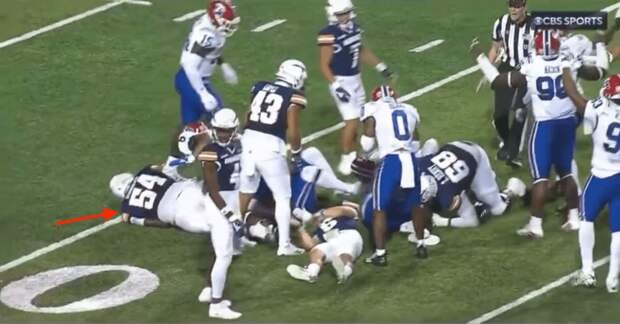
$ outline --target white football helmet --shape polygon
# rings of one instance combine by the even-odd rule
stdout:
[[[239,121],[235,113],[232,109],[228,108],[223,108],[215,113],[211,121],[211,136],[214,141],[218,144],[222,146],[227,146],[232,140],[236,135],[239,125]],[[226,134],[219,134],[219,132],[223,132]]]
[[[420,179],[421,181],[421,197],[422,203],[426,203],[436,196],[438,190],[436,181],[434,177],[429,175],[422,175]]]
[[[307,79],[307,74],[305,65],[301,61],[294,59],[288,59],[280,64],[277,74],[276,72],[276,78],[287,83],[291,85],[293,89],[299,90],[303,88],[306,77]]]
[[[134,178],[134,175],[130,173],[122,173],[116,175],[112,177],[109,183],[109,186],[113,194],[118,198],[123,199],[127,190],[128,190]]]
[[[329,23],[338,23],[338,19],[337,19],[336,15],[343,14],[349,12],[350,14],[350,19],[355,18],[354,8],[353,4],[351,0],[327,0],[327,6],[325,7],[326,13],[327,18]]]

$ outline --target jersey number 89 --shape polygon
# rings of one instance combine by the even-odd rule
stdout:
[[[457,183],[463,179],[468,176],[470,170],[467,165],[463,160],[459,160],[453,152],[447,151],[442,151],[431,159],[431,162],[438,166],[439,168],[443,170],[445,174],[452,183]]]

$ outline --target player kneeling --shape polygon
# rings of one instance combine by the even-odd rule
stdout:
[[[198,299],[203,299],[204,291],[210,291],[210,297],[206,300],[211,302],[209,309],[209,317],[228,319],[240,318],[242,314],[230,309],[231,302],[222,298],[227,275],[227,271],[232,261],[233,253],[233,228],[230,221],[222,215],[212,201],[202,193],[201,183],[193,181],[185,181],[177,182],[153,166],[147,166],[134,176],[130,173],[124,173],[114,176],[110,182],[110,187],[114,195],[122,199],[121,213],[123,221],[134,225],[165,227],[176,226],[187,232],[203,234],[210,233],[212,245],[215,253],[215,260],[211,273],[211,287],[205,288]]]
[[[302,226],[298,230],[300,245],[309,252],[309,264],[304,267],[292,264],[287,267],[287,271],[291,277],[312,283],[316,281],[324,263],[331,263],[336,272],[339,284],[343,283],[352,275],[354,262],[361,254],[363,247],[363,240],[356,228],[359,211],[359,206],[345,201],[342,206],[331,207],[320,211],[315,221],[318,225],[312,237]]]

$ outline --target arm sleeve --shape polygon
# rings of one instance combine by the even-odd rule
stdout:
[[[335,41],[335,36],[331,33],[325,30],[322,30],[319,34],[317,39],[317,43],[319,46],[328,45],[333,45]]]
[[[593,102],[603,100],[600,98],[597,99],[588,101],[584,112],[583,129],[585,135],[589,135],[593,133],[596,127],[598,120],[598,115],[594,107]]]
[[[201,152],[200,153],[198,156],[198,160],[203,161],[214,162],[218,160],[218,156],[217,152],[214,151],[207,148],[207,149]]]
[[[503,17],[499,17],[495,22],[492,30],[491,37],[493,41],[500,41],[502,40],[501,31],[501,18]]]
[[[297,92],[292,95],[290,100],[291,104],[294,104],[300,106],[303,110],[307,105],[307,100],[304,95],[299,92]]]

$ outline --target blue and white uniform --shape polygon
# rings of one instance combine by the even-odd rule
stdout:
[[[587,221],[593,222],[607,204],[609,212],[609,224],[611,232],[620,232],[620,183],[620,107],[603,96],[588,102],[584,114],[584,133],[592,136],[593,146],[591,174],[586,182],[581,199],[581,206],[580,211],[583,218]]]
[[[388,206],[384,211],[386,215],[387,227],[387,231],[390,233],[399,231],[402,224],[411,221],[411,211],[402,207],[407,203],[407,195],[403,192],[397,192],[396,195]],[[373,198],[372,193],[368,193],[364,198],[361,208],[363,218],[363,222],[367,229],[372,233],[373,213],[374,210],[373,205]]]
[[[175,88],[180,97],[180,112],[183,125],[198,121],[203,117],[210,120],[214,111],[223,107],[222,100],[214,88],[210,85],[209,80],[217,66],[225,44],[226,38],[212,23],[209,17],[205,14],[195,22],[183,48],[180,60],[180,68],[175,77]]]
[[[340,100],[335,91],[330,86],[330,92],[336,103],[343,120],[359,119],[361,116],[361,109],[365,102],[365,94],[360,71],[360,53],[362,46],[362,29],[355,22],[351,21],[345,26],[337,23],[331,24],[322,29],[319,33],[317,41],[319,46],[333,46],[333,55],[330,64],[330,68],[335,77],[335,81],[339,83],[351,96],[350,100],[347,103]]]
[[[520,71],[526,77],[532,104],[535,121],[529,143],[529,160],[531,175],[535,182],[548,179],[552,165],[560,177],[571,175],[571,162],[573,158],[575,143],[575,130],[577,122],[575,116],[575,107],[571,100],[566,94],[563,87],[561,61],[559,56],[549,58],[541,56],[534,56],[529,63],[524,63]],[[576,80],[576,71],[573,76]]]
[[[380,101],[368,102],[364,107],[362,122],[372,117],[375,121],[375,135],[379,156],[381,161],[375,173],[373,184],[373,209],[381,211],[385,211],[398,191],[404,191],[407,198],[402,208],[410,210],[415,206],[420,204],[420,179],[415,154],[417,148],[414,144],[412,134],[419,120],[419,116],[416,109],[412,106],[394,101]]]

